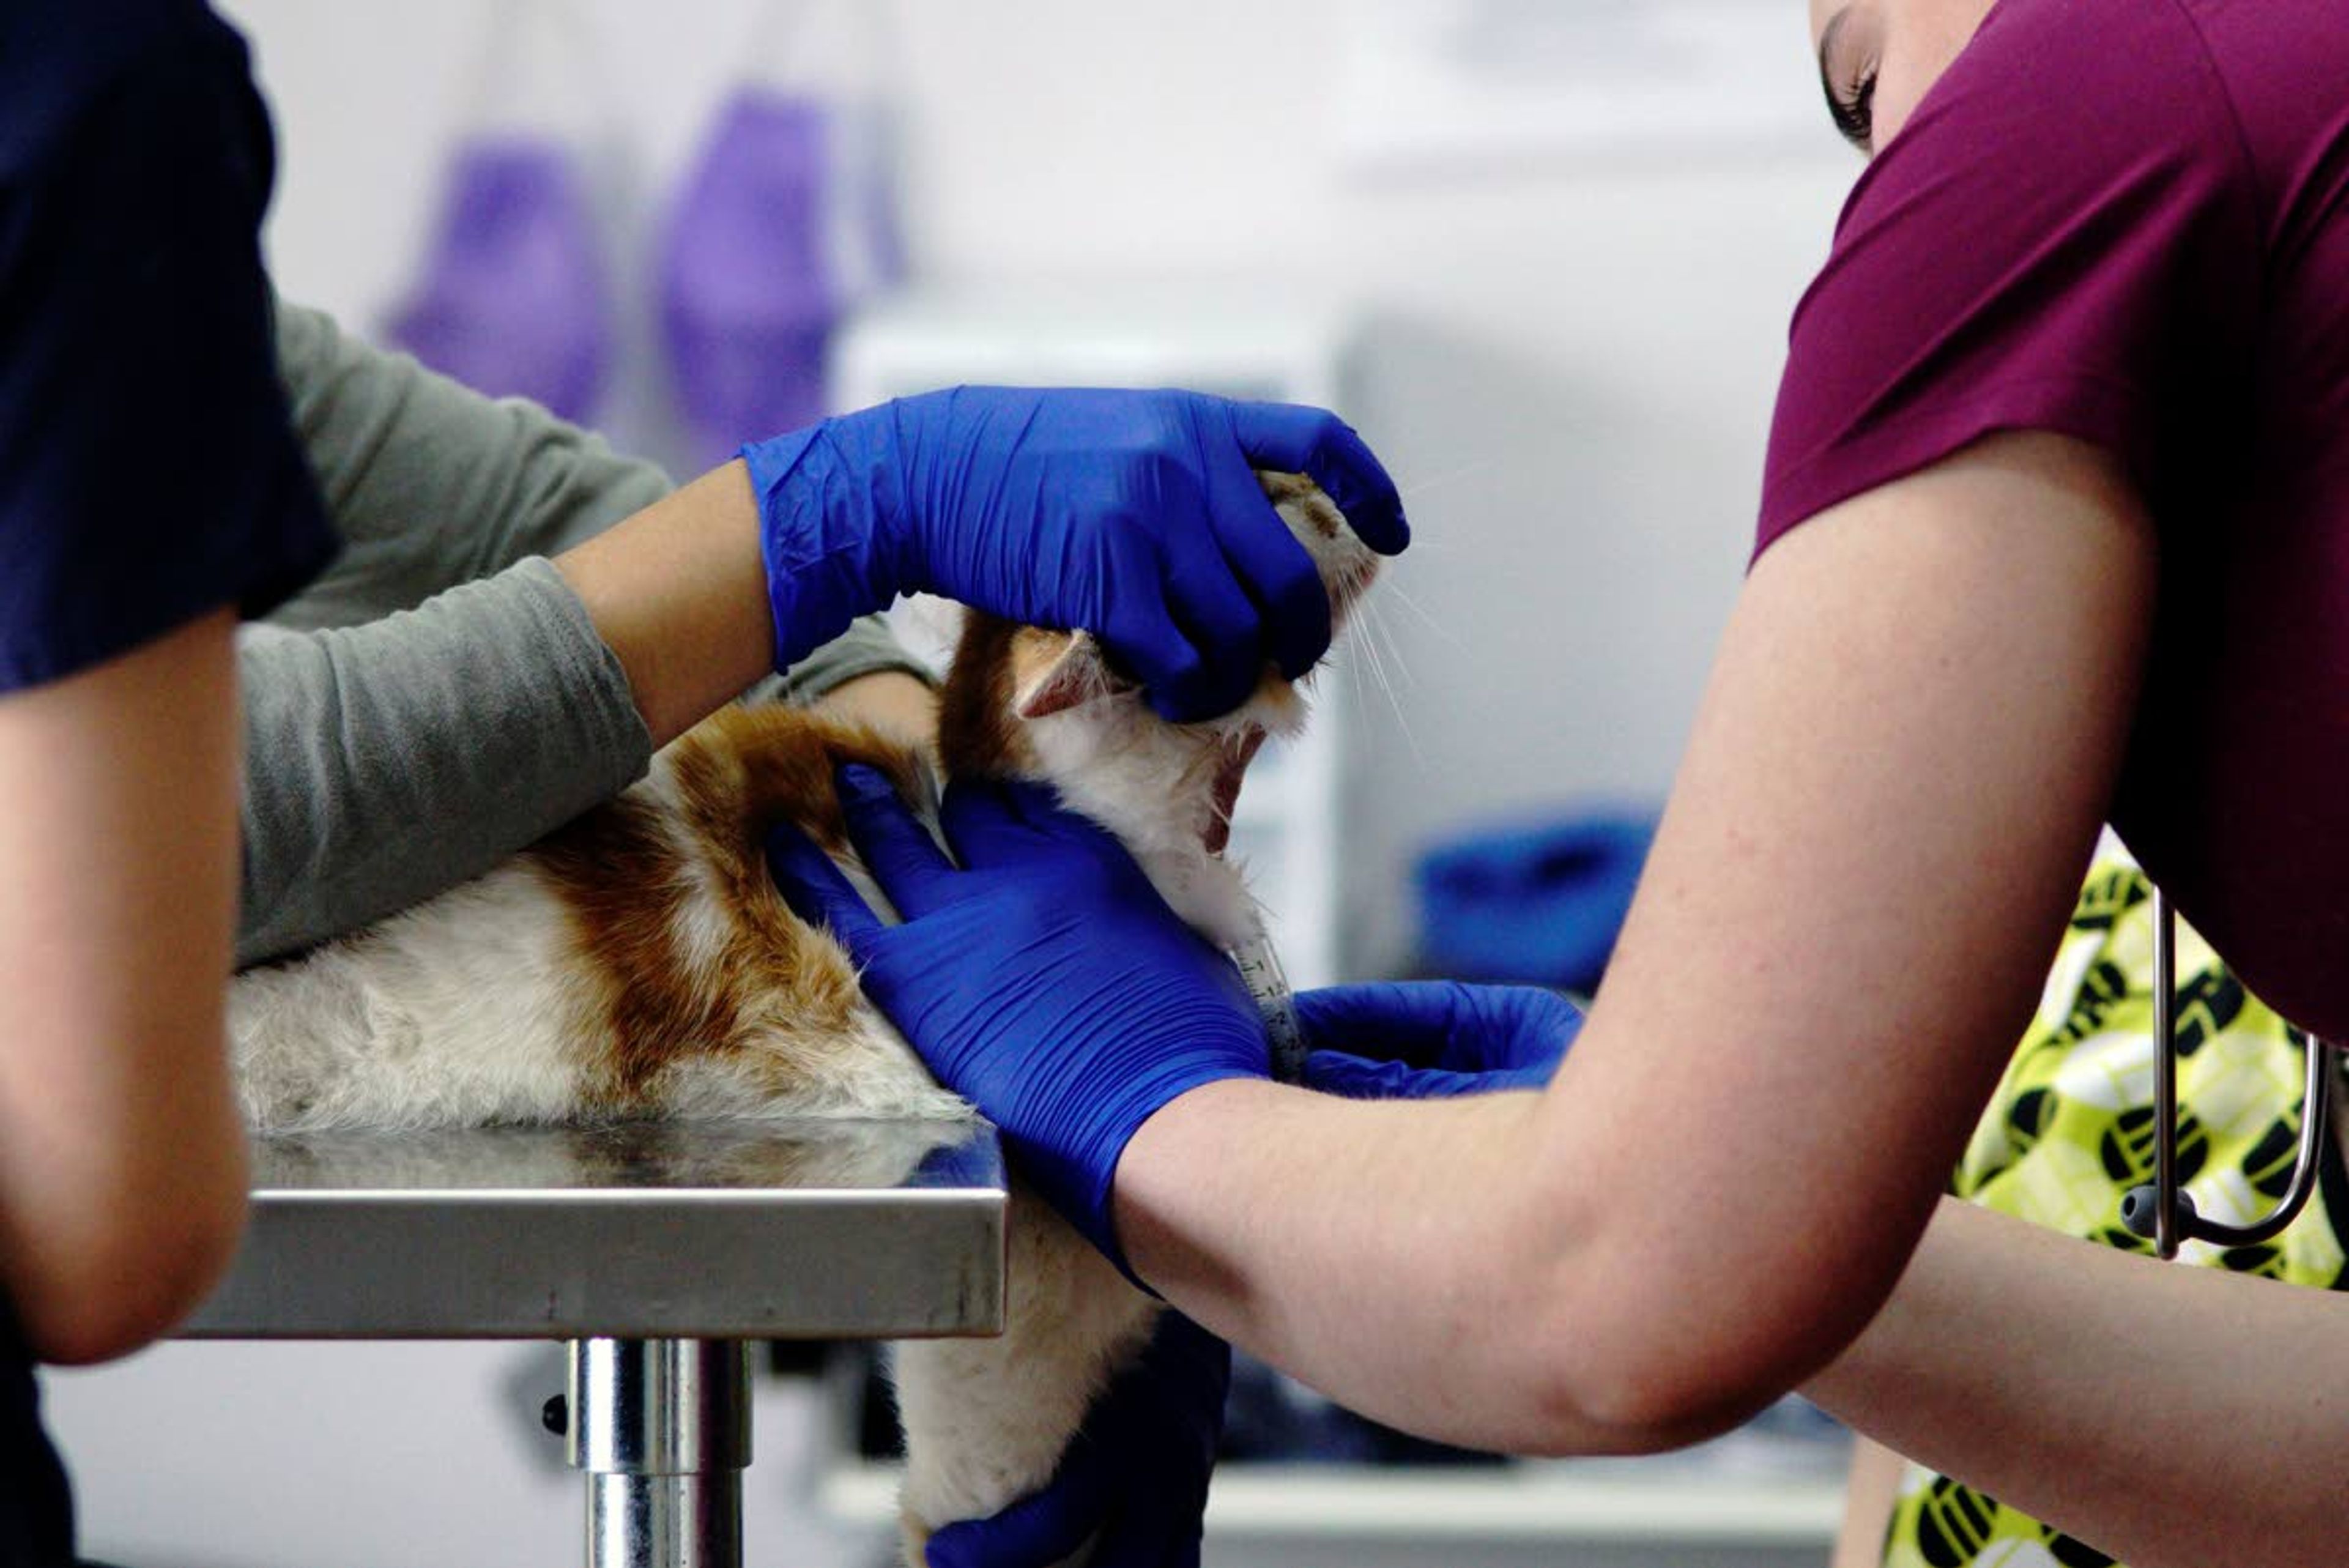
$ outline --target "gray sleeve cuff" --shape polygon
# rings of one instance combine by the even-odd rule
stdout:
[[[812,704],[840,687],[863,676],[886,671],[900,671],[936,686],[937,674],[908,652],[897,640],[882,617],[875,615],[858,618],[843,635],[823,646],[775,679],[754,689],[755,696],[771,695],[800,705]]]
[[[652,749],[618,660],[602,642],[580,602],[548,562],[534,558],[433,597],[416,609],[356,628],[304,632],[251,624],[238,634],[246,732],[243,894],[236,957],[243,967],[351,930],[469,879],[643,775]]]

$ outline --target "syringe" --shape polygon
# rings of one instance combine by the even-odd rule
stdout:
[[[1281,1082],[1295,1083],[1302,1080],[1307,1049],[1294,1005],[1293,993],[1263,923],[1259,920],[1247,939],[1231,955],[1259,1010],[1269,1045],[1273,1076]]]

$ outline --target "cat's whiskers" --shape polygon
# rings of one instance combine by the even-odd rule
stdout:
[[[1381,599],[1391,599],[1407,610],[1429,631],[1454,647],[1465,647],[1464,642],[1454,630],[1442,624],[1397,585],[1389,580],[1381,595]]]
[[[1385,630],[1375,614],[1365,614],[1357,636],[1364,667],[1377,682],[1388,701],[1395,721],[1395,728],[1402,737],[1419,772],[1423,775],[1431,772],[1429,763],[1413,731],[1405,708],[1400,698],[1394,680],[1380,652],[1377,639]],[[1364,721],[1359,691],[1356,697],[1357,721]],[[1389,656],[1394,658],[1399,668],[1403,662],[1390,644]],[[1360,687],[1360,681],[1350,681],[1349,685]]]
[[[1501,460],[1495,457],[1485,457],[1469,461],[1430,478],[1416,479],[1407,483],[1398,481],[1397,493],[1400,498],[1407,502],[1433,491],[1486,472],[1498,466]]]
[[[1341,682],[1349,692],[1354,711],[1356,729],[1360,731],[1367,729],[1367,715],[1361,691],[1361,680],[1349,679]],[[1334,652],[1325,657],[1319,668],[1342,673],[1350,672],[1350,667]]]
[[[1376,652],[1372,642],[1371,662],[1374,672],[1393,712],[1396,729],[1405,741],[1422,774],[1429,771],[1428,759],[1420,746],[1397,689],[1396,681],[1388,670],[1385,661]]]
[[[1363,631],[1376,650],[1382,676],[1387,673],[1389,664],[1395,678],[1390,684],[1391,691],[1417,685],[1391,624],[1381,617],[1366,617]]]

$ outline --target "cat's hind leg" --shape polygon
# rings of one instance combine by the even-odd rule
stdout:
[[[1044,1487],[1092,1405],[1114,1374],[1133,1360],[1148,1339],[1161,1307],[1133,1286],[1034,1194],[1015,1182],[1009,1220],[1009,1290],[1005,1333],[998,1338],[905,1342],[895,1348],[895,1382],[908,1457],[900,1512],[908,1564],[920,1568],[928,1535],[950,1521],[985,1518]]]

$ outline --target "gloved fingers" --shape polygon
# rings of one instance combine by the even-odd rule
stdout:
[[[1029,810],[1033,795],[1046,793],[1043,787],[1008,780],[958,777],[948,783],[941,805],[941,825],[957,859],[972,870],[989,869],[1035,855],[1043,844],[1030,818]]]
[[[770,830],[765,844],[767,862],[778,889],[788,906],[802,920],[828,929],[859,963],[868,962],[874,943],[886,929],[836,866],[797,826],[784,821]]]
[[[1254,693],[1270,650],[1268,639],[1273,633],[1257,602],[1245,588],[1218,537],[1224,524],[1212,517],[1205,524],[1182,526],[1166,540],[1165,598],[1169,615],[1202,665],[1196,709],[1185,709],[1187,719],[1216,718],[1239,707]],[[1255,504],[1258,513],[1270,513],[1258,490]]]
[[[1249,469],[1236,462],[1209,474],[1209,521],[1228,569],[1247,593],[1260,622],[1264,655],[1292,681],[1311,670],[1327,651],[1332,636],[1330,605],[1318,568],[1307,548],[1290,532]]]
[[[1552,991],[1530,986],[1470,986],[1453,981],[1362,983],[1300,992],[1295,1000],[1299,1022],[1309,1042],[1322,1047],[1309,1053],[1304,1079],[1308,1087],[1359,1098],[1426,1098],[1543,1086],[1549,1081],[1583,1021],[1579,1010]]]
[[[1170,583],[1135,580],[1112,603],[1100,633],[1114,658],[1142,681],[1144,698],[1160,717],[1171,722],[1194,722],[1227,712],[1246,700],[1252,684],[1234,696],[1237,671],[1247,667],[1225,655],[1212,659],[1198,639],[1204,635],[1212,646],[1216,634],[1211,631],[1195,633],[1169,597]],[[1246,638],[1248,659],[1259,651],[1252,624]],[[1228,568],[1218,562],[1216,569],[1228,580]]]
[[[1079,842],[1095,847],[1107,844],[1122,856],[1124,848],[1098,823],[1068,806],[1055,786],[1034,780],[1008,778],[997,781],[998,796],[1005,809],[1032,833],[1045,837]]]
[[[1071,1474],[1071,1465],[1066,1463],[1042,1490],[1016,1501],[987,1520],[954,1522],[933,1533],[925,1553],[929,1568],[1047,1568],[1072,1555],[1101,1530],[1105,1505],[1098,1491],[1098,1477],[1089,1474],[1081,1484]],[[1093,1486],[1092,1491],[1080,1490],[1080,1485]]]
[[[1203,1486],[1196,1490],[1170,1484],[1171,1478],[1160,1476],[1150,1484],[1131,1489],[1107,1523],[1088,1562],[1088,1568],[1195,1568],[1199,1563],[1205,1498]]]
[[[1026,779],[980,781],[969,799],[957,805],[957,784],[949,784],[945,818],[949,836],[964,864],[975,870],[1050,864],[1064,875],[1084,869],[1123,890],[1127,898],[1161,911],[1185,940],[1215,952],[1199,935],[1177,920],[1124,845],[1099,823],[1068,806],[1051,786]],[[1237,982],[1237,971],[1220,961],[1209,968],[1219,981],[1227,971]]]
[[[851,839],[868,870],[899,912],[911,920],[948,903],[957,869],[905,803],[885,775],[862,764],[847,763],[836,770],[837,791]]]
[[[1361,1054],[1398,1060],[1415,1066],[1432,1066],[1442,1061],[1454,1042],[1465,988],[1454,981],[1378,981],[1335,986],[1298,992],[1294,999],[1297,1019],[1308,1043]]]
[[[948,784],[940,815],[947,838],[962,864],[974,871],[1034,865],[1046,857],[1065,867],[1075,855],[1113,867],[1133,867],[1132,855],[1105,828],[1063,805],[1056,790],[1047,784],[1021,779],[957,779]]]
[[[1325,1094],[1364,1100],[1442,1098],[1530,1086],[1513,1073],[1471,1074],[1430,1067],[1414,1067],[1393,1060],[1374,1060],[1338,1051],[1316,1051],[1308,1054],[1302,1079],[1303,1086]]]
[[[1227,1343],[1184,1314],[1171,1308],[1163,1312],[1140,1357],[1138,1365],[1152,1371],[1179,1376],[1182,1386],[1205,1390],[1215,1418],[1215,1428],[1220,1432],[1224,1396],[1229,1386],[1231,1351]]]
[[[1475,1064],[1454,1062],[1451,1065],[1488,1065],[1540,1066],[1553,1071],[1586,1020],[1581,1009],[1556,992],[1540,986],[1495,986],[1460,987],[1460,1006],[1456,1014],[1455,1041],[1476,1039],[1506,1044],[1506,1047],[1486,1052],[1487,1060]]]
[[[1393,481],[1358,434],[1332,412],[1301,405],[1240,401],[1230,405],[1233,430],[1254,467],[1308,474],[1332,499],[1356,535],[1371,548],[1387,556],[1400,553],[1409,543],[1409,527]]]

